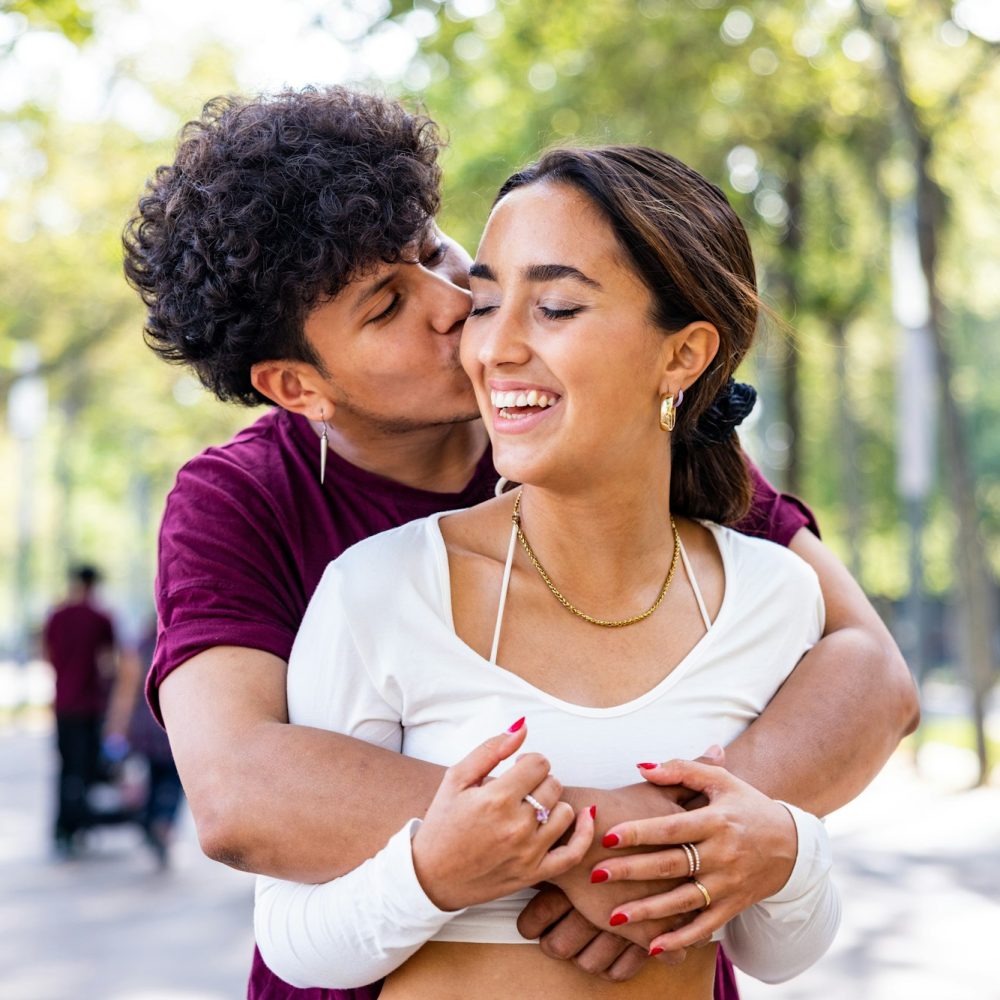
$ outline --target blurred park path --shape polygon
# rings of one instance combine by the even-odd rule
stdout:
[[[180,819],[171,870],[160,873],[135,828],[108,828],[94,832],[81,859],[55,862],[49,853],[53,757],[50,732],[44,723],[8,725],[0,730],[0,999],[5,1000],[237,1000],[243,995],[252,952],[252,877],[211,862],[200,853],[187,809]]]
[[[0,999],[15,1000],[240,1000],[251,953],[251,879],[202,858],[188,816],[182,823],[172,870],[161,875],[131,829],[108,829],[97,834],[82,860],[56,863],[48,855],[51,756],[49,732],[40,724],[19,723],[0,728]],[[1000,1000],[1000,977],[993,962],[1000,923],[1000,788],[960,793],[918,778],[902,753],[858,800],[828,821],[835,845],[837,878],[844,898],[844,922],[837,944],[820,964],[792,983],[774,987],[743,980],[743,1000]],[[928,774],[957,776],[967,762],[943,749],[927,747],[921,764]]]
[[[741,996],[750,1000],[1000,1000],[1000,969],[997,964],[1000,935],[1000,787],[957,792],[962,777],[976,772],[969,753],[931,743],[920,752],[921,773],[933,775],[933,781],[919,779],[907,754],[900,751],[860,797],[826,821],[833,840],[836,878],[843,900],[843,920],[839,936],[825,959],[796,979],[780,986],[767,986],[741,976]]]

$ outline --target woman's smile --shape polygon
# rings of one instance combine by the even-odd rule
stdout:
[[[500,433],[523,433],[534,428],[548,416],[551,409],[559,404],[562,398],[560,394],[549,388],[528,383],[505,380],[489,380],[487,384],[493,408],[493,428]]]

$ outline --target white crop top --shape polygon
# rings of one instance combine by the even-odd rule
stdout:
[[[309,605],[288,664],[289,721],[333,730],[448,767],[522,713],[529,719],[529,735],[522,750],[544,753],[563,785],[612,788],[635,783],[635,760],[697,757],[711,743],[728,744],[753,721],[823,630],[824,606],[814,570],[785,548],[711,524],[725,571],[725,591],[718,615],[696,646],[649,692],[607,709],[582,706],[561,700],[477,654],[457,636],[453,625],[448,557],[436,515],[369,538],[348,549],[328,567]],[[410,841],[419,821],[410,821],[383,851],[344,877],[324,885],[303,885],[259,877],[254,924],[261,953],[273,971],[293,985],[349,988],[373,982],[400,965],[427,940],[526,943],[514,925],[533,889],[454,913],[437,910],[423,892],[413,870]],[[729,922],[722,937],[732,961],[760,979],[782,979],[798,973],[825,952],[839,923],[839,901],[827,875],[831,863],[825,833],[817,819],[790,807],[799,833],[799,856],[792,876],[782,892]],[[685,567],[707,619],[685,555]]]

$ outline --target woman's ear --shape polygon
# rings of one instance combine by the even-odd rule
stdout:
[[[676,393],[679,388],[688,389],[709,366],[717,355],[720,344],[720,336],[715,325],[703,320],[696,320],[665,338],[664,347],[661,386],[660,390],[662,394]]]
[[[301,414],[314,421],[331,421],[336,405],[329,392],[329,387],[313,366],[303,362],[287,361],[263,361],[251,367],[251,381],[254,388],[281,407],[291,412]]]

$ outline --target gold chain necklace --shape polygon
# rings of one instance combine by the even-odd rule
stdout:
[[[521,490],[515,500],[512,519],[518,538],[529,559],[551,592],[563,606],[573,614],[594,625],[611,628],[619,628],[634,624],[647,618],[656,610],[663,600],[675,574],[680,554],[680,540],[673,517],[669,517],[674,540],[673,554],[667,575],[657,597],[652,605],[644,612],[622,620],[608,620],[595,618],[581,611],[568,601],[556,587],[536,556],[522,530],[520,514]]]

